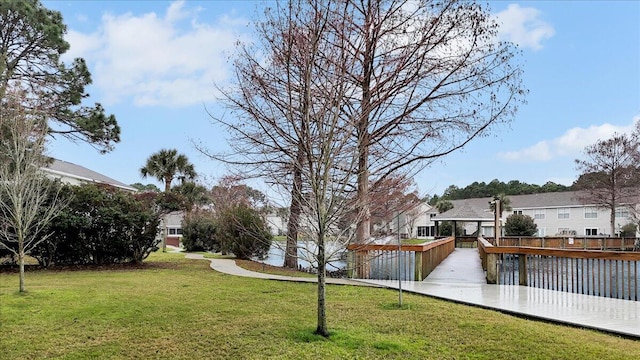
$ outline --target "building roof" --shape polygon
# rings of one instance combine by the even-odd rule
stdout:
[[[507,195],[512,209],[528,209],[543,208],[566,207],[580,207],[588,205],[584,203],[581,199],[585,197],[585,193],[580,191],[569,191],[565,192],[554,192],[533,194],[521,195]],[[494,199],[490,197],[478,198],[458,200],[451,200],[455,207],[458,207],[465,203],[471,206],[483,209],[489,209],[489,203]]]
[[[61,177],[66,177],[76,179],[80,181],[106,184],[129,191],[138,191],[132,187],[114,179],[79,165],[64,161],[55,159],[48,166],[42,168],[44,171],[54,176]]]
[[[507,195],[510,201],[510,205],[513,210],[551,208],[574,207],[595,206],[597,205],[585,203],[582,199],[586,198],[586,192],[580,191],[569,191],[565,192],[556,192],[520,195]],[[490,203],[494,199],[490,197],[477,198],[456,200],[450,200],[455,208],[434,217],[433,220],[438,221],[449,221],[453,220],[464,221],[493,221],[493,214],[490,210]]]
[[[438,215],[433,218],[434,221],[470,221],[468,222],[477,221],[492,221],[494,217],[492,212],[490,212],[487,200],[488,198],[483,198],[481,199],[477,199],[457,200],[454,204],[454,208]],[[485,200],[484,204],[487,204],[483,208],[480,204],[480,200]]]

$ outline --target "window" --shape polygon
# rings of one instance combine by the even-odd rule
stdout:
[[[541,237],[547,236],[546,235],[546,228],[538,228],[537,231],[536,236]]]
[[[597,236],[598,234],[598,229],[596,228],[586,228],[585,231],[585,235],[588,236]]]
[[[482,232],[483,236],[488,237],[494,237],[494,227],[490,227],[484,226],[482,228]]]
[[[584,218],[587,219],[593,219],[597,218],[597,209],[594,207],[585,207],[584,212]]]
[[[512,214],[517,214],[521,215],[523,214],[522,210],[516,210],[512,212],[514,213]]]
[[[534,219],[545,219],[546,214],[546,210],[544,209],[535,209],[534,212]]]
[[[618,218],[628,218],[629,216],[629,209],[625,207],[619,207],[621,208],[617,208],[615,212],[615,217]]]
[[[569,219],[570,217],[570,209],[568,208],[561,208],[557,209],[557,218],[560,219]]]
[[[569,228],[558,228],[558,230],[557,234],[560,235],[575,235],[575,231],[573,231]]]
[[[183,233],[182,229],[180,228],[167,228],[167,235],[172,236],[181,236]]]
[[[417,229],[417,236],[420,237],[424,237],[428,236],[428,230],[427,226],[418,226]]]

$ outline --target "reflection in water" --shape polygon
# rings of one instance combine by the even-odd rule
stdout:
[[[341,243],[333,242],[329,242],[325,244],[326,254],[329,258],[327,262],[327,271],[332,271],[341,270],[346,268],[346,263],[343,257],[345,250]],[[317,266],[316,257],[317,247],[315,243],[298,241],[298,266],[306,269],[311,268],[316,270]],[[283,266],[284,262],[284,257],[286,242],[273,242],[268,254],[266,258],[261,260],[257,259],[255,260],[269,265],[278,266]]]

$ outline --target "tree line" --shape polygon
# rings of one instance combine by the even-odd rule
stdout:
[[[433,205],[437,204],[439,200],[453,200],[477,198],[498,196],[498,194],[509,195],[520,195],[542,193],[569,191],[573,191],[576,185],[567,186],[549,181],[543,185],[530,184],[516,180],[512,180],[505,183],[496,179],[488,183],[482,182],[475,182],[462,188],[455,185],[449,185],[441,195],[435,195],[429,198],[429,204]]]

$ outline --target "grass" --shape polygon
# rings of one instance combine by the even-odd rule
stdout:
[[[381,289],[331,285],[327,287],[328,324],[333,335],[328,339],[313,335],[315,320],[316,285],[263,280],[229,276],[212,271],[206,261],[184,259],[184,255],[155,253],[148,259],[143,269],[123,269],[104,271],[30,271],[26,279],[27,294],[17,294],[18,279],[16,274],[0,273],[0,352],[3,358],[37,359],[46,358],[82,359],[146,359],[151,358],[184,359],[202,358],[239,359],[345,359],[595,359],[640,359],[640,342],[596,332],[517,318],[500,313],[409,294],[404,295],[405,308],[396,307],[397,292]]]
[[[403,245],[414,245],[423,244],[427,242],[429,240],[412,238],[413,239],[403,239],[402,242]]]

